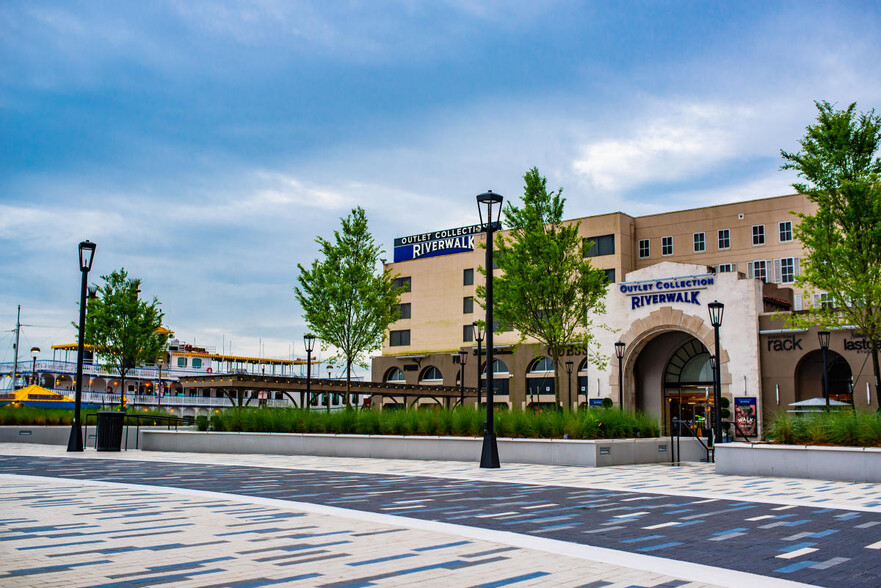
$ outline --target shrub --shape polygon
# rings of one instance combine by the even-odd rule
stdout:
[[[833,410],[801,415],[794,415],[783,413],[776,415],[768,426],[766,436],[767,440],[783,444],[833,445],[875,447],[881,446],[881,414],[873,412],[844,410]]]

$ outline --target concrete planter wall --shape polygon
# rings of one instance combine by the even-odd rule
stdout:
[[[9,443],[29,443],[67,446],[71,430],[70,426],[22,426],[0,426],[0,442]],[[149,429],[141,427],[139,440],[136,427],[131,426],[124,430],[124,435],[122,441],[122,448],[134,449],[143,446],[143,433]],[[97,429],[93,422],[84,431],[84,444],[86,448],[94,448]],[[126,433],[128,437],[126,447]]]
[[[451,437],[308,434],[148,431],[144,431],[141,448],[150,451],[295,455],[463,461],[479,461],[482,442],[481,438]],[[583,466],[601,466],[668,462],[671,457],[671,442],[667,438],[592,440],[500,439],[498,445],[501,462]],[[699,461],[706,458],[706,453],[697,441],[681,439],[682,461]]]
[[[766,444],[733,443],[716,446],[716,471],[721,474],[804,478],[860,482],[881,482],[881,448],[805,446]]]

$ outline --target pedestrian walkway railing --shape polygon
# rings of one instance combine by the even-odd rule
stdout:
[[[714,463],[714,450],[711,440],[713,437],[712,433],[708,435],[706,443],[691,427],[691,423],[683,419],[673,418],[671,424],[671,444],[673,448],[673,463],[679,464],[681,459],[680,454],[680,439],[682,435],[682,428],[687,433],[686,437],[691,437],[697,440],[706,452],[706,459],[707,463]]]

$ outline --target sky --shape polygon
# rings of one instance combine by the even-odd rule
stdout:
[[[780,171],[780,148],[791,152],[816,114],[814,100],[881,110],[881,6],[877,2],[549,1],[199,1],[0,1],[0,361],[10,361],[17,306],[22,306],[22,358],[31,347],[74,342],[80,280],[76,245],[86,238],[98,244],[90,282],[121,267],[142,280],[142,296],[159,298],[167,325],[182,340],[241,355],[287,358],[304,355],[302,337],[307,328],[293,293],[300,263],[307,265],[319,255],[315,237],[329,237],[354,206],[366,208],[372,234],[391,256],[393,238],[477,223],[475,195],[490,189],[516,201],[522,194],[524,173],[533,165],[567,196],[566,218],[620,211],[639,215],[792,193],[793,172]]]

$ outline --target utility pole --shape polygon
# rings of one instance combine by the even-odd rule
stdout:
[[[14,348],[14,365],[12,375],[12,385],[11,387],[13,391],[17,389],[17,382],[16,375],[17,377],[18,360],[19,346],[20,330],[21,326],[20,321],[20,312],[21,306],[18,304],[16,327],[15,333],[16,332]]]

